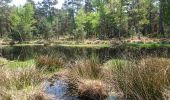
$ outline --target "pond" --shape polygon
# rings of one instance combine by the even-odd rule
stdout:
[[[52,83],[48,81],[46,82],[45,83],[45,91],[47,94],[54,95],[53,99],[56,100],[83,100],[78,98],[79,97],[74,96],[70,96],[68,92],[68,88],[66,87],[68,87],[65,81],[63,80],[58,80],[56,81],[52,84],[50,84]],[[115,98],[118,98],[114,96],[110,96],[106,98],[108,99],[106,100],[118,100]]]
[[[113,48],[107,48],[109,47],[103,48],[93,48],[71,47],[53,46],[42,46],[38,45],[40,46],[8,46],[0,48],[0,56],[9,60],[19,60],[23,61],[33,59],[37,56],[42,55],[51,55],[55,56],[56,55],[61,55],[58,57],[64,57],[68,60],[74,59],[73,60],[81,58],[91,58],[92,56],[96,56],[101,61],[99,62],[104,62],[110,59],[134,59],[132,58],[138,59],[143,58],[149,56],[166,57],[170,57],[170,48],[165,47],[155,48],[138,48],[122,46],[117,47]]]
[[[37,56],[42,55],[51,55],[59,57],[65,57],[67,61],[72,60],[86,58],[90,58],[93,56],[97,56],[101,63],[103,63],[110,59],[132,59],[130,60],[136,59],[140,59],[148,56],[165,57],[170,57],[170,48],[165,47],[155,48],[138,48],[132,47],[122,46],[111,48],[105,47],[107,48],[87,48],[73,47],[53,46],[42,46],[38,45],[40,46],[8,46],[0,48],[0,56],[9,60],[18,60],[23,61],[33,59]],[[49,82],[50,81],[45,82],[45,91],[48,95],[49,94],[55,95],[54,100],[79,100],[78,98],[73,96],[65,95],[67,92],[67,84],[62,80],[57,80],[53,83]],[[112,96],[110,96],[106,99],[109,100],[116,100],[116,97]]]

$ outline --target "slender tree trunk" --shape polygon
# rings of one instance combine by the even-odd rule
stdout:
[[[159,9],[159,34],[162,34],[164,37],[164,31],[163,18],[163,5],[164,1],[163,3],[164,0],[160,0]]]
[[[119,25],[120,23],[119,28],[119,40],[121,35],[122,22],[122,12],[123,8],[122,10],[123,2],[123,0],[121,0],[120,3],[120,12]]]
[[[151,12],[152,8],[152,0],[150,0],[149,15],[149,31],[148,31],[150,35],[152,32],[152,10]]]
[[[139,22],[139,18],[138,16],[136,19],[136,24],[135,28],[136,26],[136,31],[138,38],[139,40],[140,38],[140,33],[139,28],[140,30],[139,26],[140,28]],[[140,5],[139,7],[140,1],[141,0],[137,0],[137,11],[138,9],[137,13],[139,17],[139,11]]]

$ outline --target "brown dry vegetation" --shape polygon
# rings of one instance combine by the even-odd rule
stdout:
[[[105,76],[102,69],[101,65],[92,60],[81,60],[83,61],[78,61],[73,67],[69,69],[68,80],[69,88],[72,93],[76,93],[73,95],[77,95],[80,99],[81,98],[92,100],[102,100],[108,96],[108,87],[104,80]]]
[[[40,70],[36,70],[34,67],[30,68],[13,69],[10,69],[5,66],[4,66],[0,68],[0,89],[1,87],[0,94],[0,100],[27,100],[29,93],[33,93],[32,92],[37,90],[37,87],[39,87],[40,83],[43,81],[44,77],[41,71]]]
[[[47,56],[41,56],[37,57],[35,61],[36,63],[36,68],[40,69],[44,69],[49,71],[53,71],[59,68],[62,68],[63,64],[63,60],[59,58],[54,57],[46,55]]]

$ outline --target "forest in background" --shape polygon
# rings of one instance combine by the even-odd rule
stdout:
[[[87,39],[92,38],[97,38],[102,40],[106,39],[115,38],[136,36],[140,38],[141,36],[156,37],[158,38],[163,37],[170,37],[170,0],[65,0],[65,1],[61,9],[58,9],[54,6],[57,4],[57,0],[44,0],[41,2],[36,3],[32,0],[27,0],[26,4],[22,6],[10,6],[9,4],[12,0],[0,0],[0,38],[9,38],[21,42],[39,38],[42,39],[58,38],[64,36],[68,36],[74,39],[79,40]]]

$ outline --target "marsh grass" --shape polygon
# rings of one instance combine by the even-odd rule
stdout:
[[[80,60],[82,61],[78,61],[74,66],[69,69],[68,78],[69,89],[73,95],[75,95],[82,99],[95,100],[102,100],[109,95],[108,94],[107,86],[103,80],[104,76],[103,70],[100,64],[97,63],[93,60]]]
[[[104,62],[104,67],[107,68],[112,68],[114,66],[125,66],[129,63],[131,62],[129,60],[119,59],[112,59],[110,60],[105,63]]]
[[[92,60],[81,60],[83,61],[78,61],[74,66],[70,68],[70,73],[71,75],[83,78],[92,79],[101,79],[103,75],[102,74],[102,70],[101,65]]]
[[[19,69],[13,70],[2,68],[0,70],[1,71],[0,78],[0,85],[7,88],[8,89],[18,89],[18,90],[31,85],[35,85],[40,82],[41,82],[42,78],[42,76],[41,72],[37,70],[34,68]]]
[[[11,69],[7,67],[3,66],[5,67],[0,68],[0,89],[1,87],[0,94],[0,99],[3,100],[27,100],[29,94],[27,93],[30,93],[36,90],[38,86],[43,81],[44,77],[41,71],[40,70],[36,70],[34,67],[26,68]]]
[[[137,100],[164,100],[163,92],[165,87],[170,85],[169,83],[170,81],[170,59],[164,58],[144,58],[146,59],[142,59],[138,64],[132,62],[122,66],[123,65],[112,65],[115,66],[111,69],[113,69],[113,75],[116,76],[116,80],[118,83],[118,85],[121,90],[124,94],[126,99],[130,99],[129,98]]]
[[[36,65],[37,70],[38,69],[42,69],[50,71],[54,71],[60,68],[62,68],[62,67],[64,63],[62,59],[56,57],[45,55],[47,56],[41,56],[37,57],[35,61]]]

